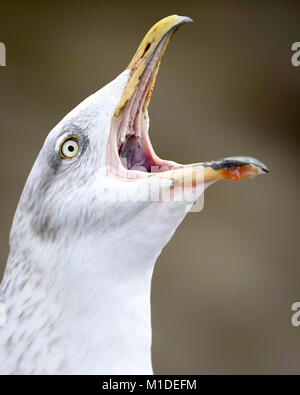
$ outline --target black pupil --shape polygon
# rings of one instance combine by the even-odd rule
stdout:
[[[72,152],[74,151],[74,147],[71,145],[69,145],[68,148],[69,151]]]

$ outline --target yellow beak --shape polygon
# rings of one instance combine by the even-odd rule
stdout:
[[[157,74],[162,58],[169,43],[175,33],[181,25],[188,22],[192,22],[192,19],[184,16],[172,15],[161,20],[152,27],[145,36],[132,59],[127,68],[130,72],[130,76],[119,103],[114,112],[114,118],[118,118],[127,104],[131,99],[145,79],[144,76],[148,78],[148,74],[143,74],[149,72],[150,78],[147,86],[145,99],[142,109],[143,113],[147,109],[152,93]],[[196,185],[200,183],[209,183],[221,179],[241,180],[245,178],[251,177],[269,172],[267,166],[256,159],[249,157],[232,157],[222,159],[218,161],[199,163],[188,165],[179,165],[172,170],[159,173],[145,173],[150,177],[168,178],[174,182],[174,186],[178,185],[182,186],[186,183],[191,183],[191,185]]]
[[[156,61],[156,63],[145,102],[144,109],[146,109],[149,103],[157,74],[163,55],[171,39],[178,28],[181,25],[188,22],[192,22],[192,19],[184,16],[172,15],[161,20],[152,27],[145,36],[132,59],[127,68],[131,73],[131,75],[127,85],[124,90],[122,97],[115,111],[114,115],[115,119],[119,116],[126,105],[135,92],[140,80],[148,65],[159,48],[159,57]]]

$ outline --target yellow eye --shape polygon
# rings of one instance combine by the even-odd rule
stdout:
[[[62,158],[67,159],[71,159],[75,157],[78,154],[80,146],[80,142],[78,138],[75,136],[69,136],[63,141],[60,147],[60,151],[59,151]]]

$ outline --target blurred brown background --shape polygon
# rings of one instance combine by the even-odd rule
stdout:
[[[7,67],[0,67],[1,199],[0,254],[2,275],[8,252],[8,234],[19,196],[34,160],[47,134],[64,115],[87,96],[111,80],[125,68],[147,29],[162,17],[175,13],[192,17],[195,23],[184,26],[173,40],[164,59],[150,107],[152,142],[159,155],[179,162],[188,163],[242,154],[255,156],[265,161],[272,171],[269,175],[241,183],[221,182],[210,188],[205,195],[205,207],[203,213],[190,213],[158,260],[154,276],[152,299],[153,323],[153,360],[155,373],[300,373],[300,329],[291,325],[291,304],[300,300],[299,233],[299,181],[300,69],[291,65],[291,45],[300,39],[300,3],[289,1],[130,1],[96,2],[90,1],[12,2],[5,0],[1,2],[0,25],[0,40],[7,46]]]

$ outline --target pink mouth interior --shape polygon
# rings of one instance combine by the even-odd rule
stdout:
[[[145,101],[150,88],[152,79],[156,66],[160,60],[168,36],[161,41],[148,64],[133,95],[123,110],[119,118],[113,121],[108,148],[109,168],[119,177],[128,179],[141,177],[148,173],[167,171],[171,169],[180,166],[174,162],[162,160],[156,155],[152,147],[148,134],[148,121],[146,115]]]
[[[131,170],[135,170],[147,172],[151,172],[156,165],[155,159],[151,155],[145,148],[147,148],[143,146],[143,142],[140,137],[132,135],[127,138],[124,144],[122,144],[119,150],[119,154],[122,164],[126,169]]]

